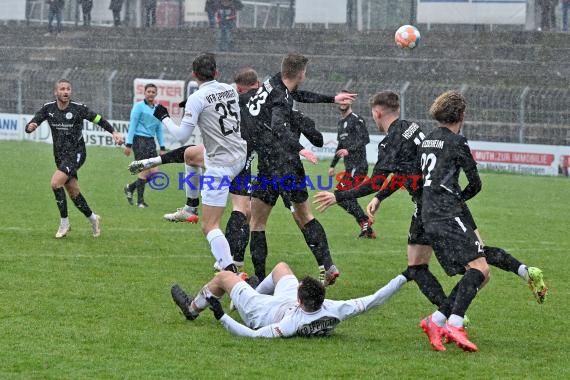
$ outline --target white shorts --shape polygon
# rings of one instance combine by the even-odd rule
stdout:
[[[276,317],[284,312],[284,308],[293,307],[297,302],[298,279],[293,275],[287,275],[282,277],[277,284],[273,295],[260,294],[245,282],[241,281],[234,286],[230,294],[232,300],[245,324],[252,329],[257,329],[271,324],[277,322]]]
[[[226,206],[230,186],[232,181],[241,171],[245,167],[246,157],[241,160],[236,161],[232,166],[227,166],[223,167],[219,166],[211,166],[204,151],[204,165],[206,169],[202,176],[201,183],[201,191],[202,203],[209,206],[224,207]]]

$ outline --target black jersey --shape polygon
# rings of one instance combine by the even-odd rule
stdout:
[[[258,165],[260,173],[285,175],[289,169],[286,165],[290,153],[298,154],[303,148],[298,138],[291,129],[291,121],[293,109],[293,100],[308,103],[315,103],[334,102],[334,97],[322,95],[304,91],[289,92],[282,80],[280,72],[264,82],[257,92],[249,101],[247,106],[250,114],[255,121],[254,137],[256,150],[258,154]]]
[[[247,106],[250,98],[256,94],[257,89],[252,89],[247,92],[239,95],[239,103],[241,120],[240,123],[240,130],[242,138],[247,142],[247,158],[251,157],[251,155],[254,149],[254,135],[253,131],[255,127],[255,122],[253,118],[250,114]]]
[[[422,219],[424,223],[448,219],[460,216],[463,211],[463,203],[476,195],[481,189],[481,183],[477,169],[477,164],[473,158],[466,138],[444,127],[439,127],[429,134],[422,143],[418,151],[421,163],[423,177],[422,212]],[[462,191],[458,180],[461,169],[465,172],[468,182],[466,188]]]
[[[389,126],[387,134],[378,146],[378,159],[374,167],[371,177],[371,181],[356,188],[346,191],[335,191],[337,201],[365,196],[378,191],[377,198],[382,201],[400,188],[398,184],[406,188],[416,203],[421,202],[421,171],[419,166],[417,154],[419,145],[425,136],[420,126],[416,123],[405,120],[397,119]],[[391,173],[394,179],[394,184],[387,184],[385,188],[379,191]]]
[[[339,120],[337,128],[337,138],[338,142],[337,151],[343,149],[348,150],[349,154],[348,156],[344,157],[344,161],[347,172],[348,171],[361,166],[367,166],[366,151],[366,146],[370,141],[369,134],[364,119],[356,114],[352,112],[344,118]],[[340,158],[335,155],[330,166],[335,167]]]
[[[85,143],[83,137],[83,127],[84,119],[98,124],[110,133],[114,131],[113,127],[107,122],[102,119],[100,115],[92,111],[84,104],[73,102],[69,102],[68,106],[63,110],[59,109],[56,101],[45,103],[30,121],[40,125],[43,121],[47,121],[51,130],[53,145],[54,156],[57,162],[62,159],[68,157],[74,157],[77,153],[85,151]]]

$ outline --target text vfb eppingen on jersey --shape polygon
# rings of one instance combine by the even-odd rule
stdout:
[[[375,175],[371,177],[364,175],[352,175],[347,172],[340,172],[333,176],[307,176],[302,177],[293,175],[274,176],[258,175],[237,176],[233,178],[228,176],[216,177],[205,174],[178,172],[177,190],[183,190],[185,184],[191,190],[221,190],[226,189],[238,191],[243,190],[251,191],[272,189],[289,191],[296,190],[330,190],[334,187],[338,190],[347,190],[356,189],[369,184],[375,191],[388,190],[403,190],[407,188],[415,190],[420,186],[421,175]],[[163,172],[154,172],[147,178],[147,182],[153,190],[164,190],[170,186],[171,181],[169,176]],[[191,181],[199,179],[198,183]]]

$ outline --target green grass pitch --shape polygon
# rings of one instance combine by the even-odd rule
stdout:
[[[194,322],[186,321],[170,299],[170,287],[175,281],[194,294],[212,275],[213,258],[198,225],[163,222],[162,215],[183,205],[186,195],[176,187],[181,164],[161,167],[172,178],[170,187],[162,191],[146,190],[147,210],[128,206],[121,188],[134,178],[125,169],[130,160],[118,149],[88,147],[88,158],[79,175],[82,191],[94,211],[103,217],[101,238],[93,239],[87,219],[68,201],[72,230],[65,239],[55,240],[59,217],[49,184],[54,166],[50,145],[24,142],[1,142],[3,157],[0,166],[3,180],[0,215],[0,379],[192,379],[227,378],[334,379],[418,379],[422,378],[531,379],[570,379],[568,319],[570,308],[568,264],[570,203],[570,181],[566,178],[535,177],[483,172],[483,191],[469,204],[487,244],[502,247],[528,265],[542,267],[551,294],[544,305],[537,304],[522,278],[493,268],[491,281],[479,294],[469,310],[471,339],[479,346],[479,353],[466,353],[451,345],[444,353],[433,352],[417,323],[434,309],[411,282],[385,305],[341,324],[331,338],[318,339],[258,340],[234,337],[222,328],[208,310]],[[412,205],[406,192],[399,192],[382,204],[374,227],[380,236],[374,241],[357,239],[358,227],[348,214],[336,206],[317,216],[327,232],[333,256],[342,273],[337,283],[326,291],[329,298],[347,299],[372,293],[406,267],[405,247]],[[317,274],[316,264],[287,210],[278,202],[268,224],[269,267],[282,260],[288,262],[298,275]],[[447,278],[434,258],[431,267],[448,292],[459,278]],[[326,174],[328,162],[306,168],[310,175]],[[245,269],[252,270],[248,251]]]

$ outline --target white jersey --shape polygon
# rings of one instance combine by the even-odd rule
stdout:
[[[201,84],[198,90],[189,96],[185,107],[185,111],[180,128],[192,131],[197,125],[200,129],[207,156],[211,164],[215,166],[230,166],[236,162],[246,158],[247,142],[241,137],[240,128],[240,120],[239,97],[237,91],[230,85],[213,80]]]
[[[299,336],[320,336],[329,335],[340,322],[384,303],[406,283],[407,279],[402,275],[398,275],[386,285],[373,294],[368,296],[344,301],[335,301],[326,299],[319,310],[311,313],[303,311],[298,305],[291,307],[291,300],[284,300],[283,306],[289,306],[283,311],[275,312],[276,319],[273,323],[255,330],[239,323],[226,314],[220,320],[224,327],[232,333],[239,336],[273,338]]]

